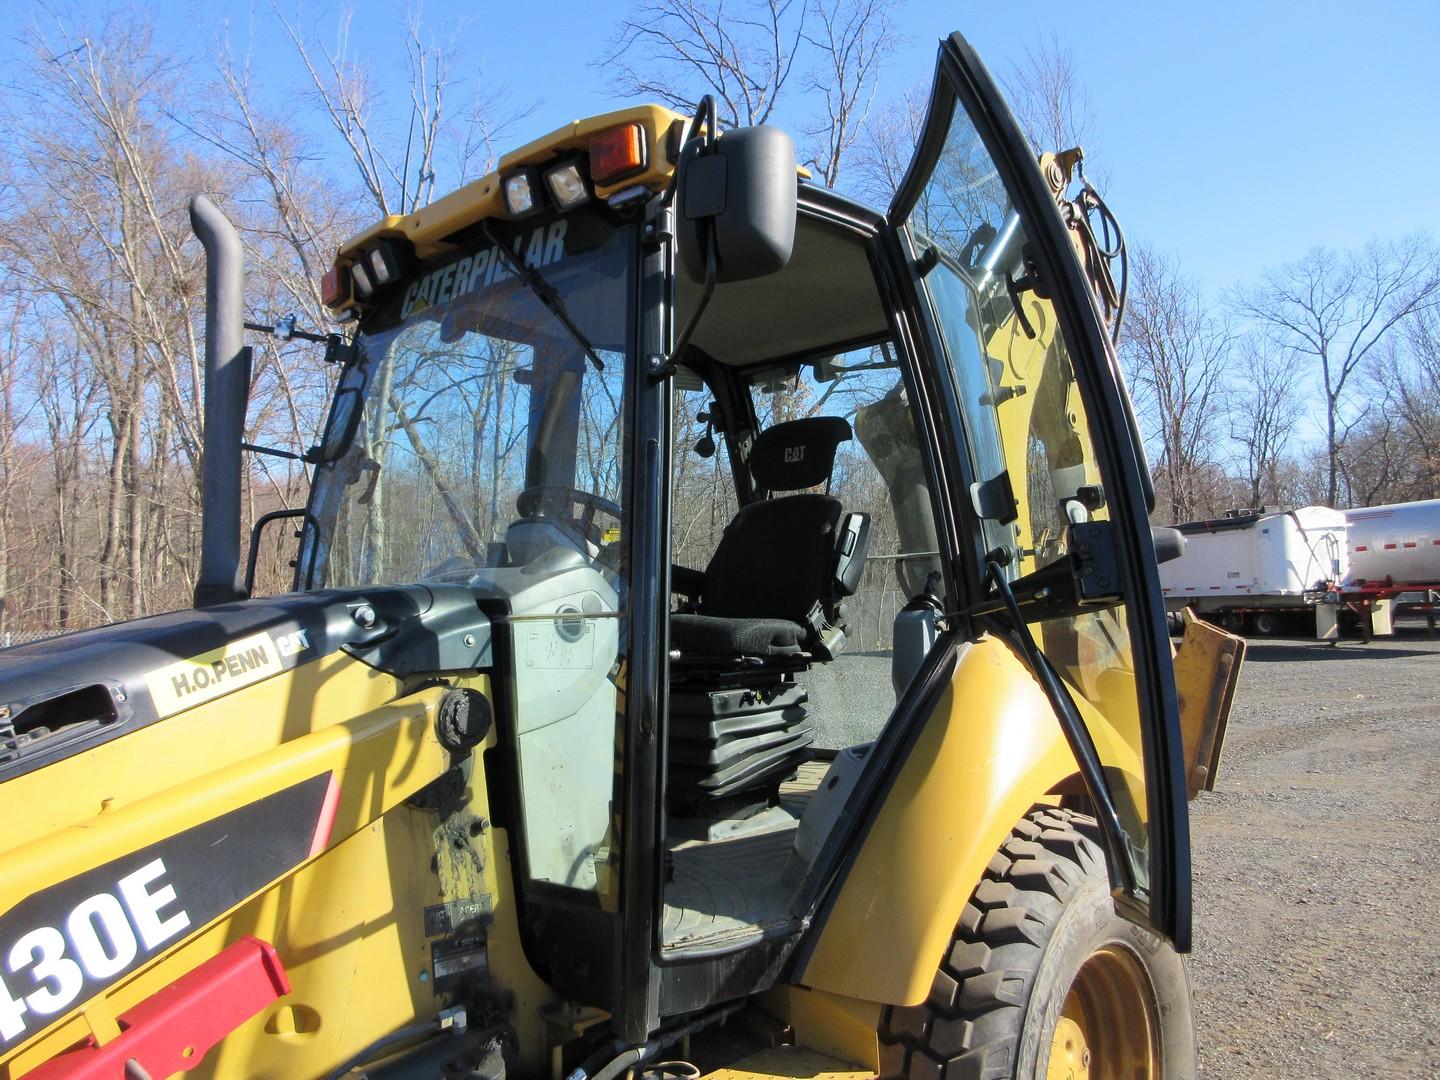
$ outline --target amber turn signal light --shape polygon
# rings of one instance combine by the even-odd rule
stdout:
[[[642,170],[646,164],[646,141],[643,126],[638,123],[631,123],[599,133],[590,140],[589,149],[591,178],[595,184],[604,184]]]

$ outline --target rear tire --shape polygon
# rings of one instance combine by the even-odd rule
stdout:
[[[1262,611],[1255,614],[1253,620],[1254,629],[1259,634],[1269,636],[1278,633],[1280,629],[1280,618],[1275,613]]]
[[[1196,1071],[1191,992],[1184,962],[1168,943],[1115,915],[1104,858],[1095,842],[1095,819],[1066,810],[1039,807],[1017,825],[992,860],[963,913],[926,1003],[885,1009],[880,1024],[881,1077],[886,1080],[1043,1080],[1069,1076],[1077,1080],[1192,1080]]]

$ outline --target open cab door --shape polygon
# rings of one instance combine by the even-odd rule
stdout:
[[[970,594],[962,612],[975,636],[989,630],[1007,638],[1025,655],[1065,730],[1104,836],[1117,909],[1188,950],[1190,934],[1188,819],[1174,676],[1148,513],[1154,494],[1112,341],[1119,296],[1081,204],[1068,194],[1078,154],[1047,154],[1038,160],[969,43],[957,33],[941,44],[937,74],[920,145],[888,214],[893,246],[922,349],[929,352],[949,415],[942,418],[960,459],[949,482],[969,535],[953,573]]]

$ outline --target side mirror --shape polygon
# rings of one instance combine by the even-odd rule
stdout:
[[[1187,541],[1185,535],[1175,528],[1152,526],[1151,530],[1155,551],[1157,563],[1164,563],[1181,557],[1184,553]]]
[[[257,519],[252,527],[244,577],[244,595],[248,598],[254,596],[255,585],[261,542],[264,530],[273,521],[298,518],[303,519],[302,527],[294,532],[294,537],[303,541],[306,535],[306,530],[313,528],[318,531],[318,523],[314,516],[305,508],[274,510]],[[311,588],[313,583],[307,579],[303,587],[307,589]]]
[[[715,283],[739,281],[772,274],[784,268],[792,256],[796,223],[798,176],[794,143],[787,133],[768,124],[731,130],[709,141],[695,137],[684,146],[677,167],[677,227],[681,257],[687,274],[696,282],[706,282],[711,258]]]

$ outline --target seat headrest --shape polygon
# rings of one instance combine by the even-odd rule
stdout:
[[[821,416],[780,423],[761,431],[756,437],[750,451],[749,462],[752,475],[759,486],[769,491],[796,491],[826,483],[830,478],[838,445],[853,438],[850,424],[843,418]]]

